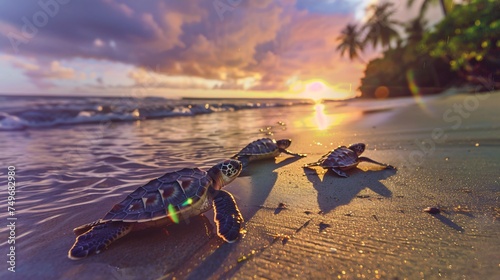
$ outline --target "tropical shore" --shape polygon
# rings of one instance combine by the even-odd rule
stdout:
[[[70,147],[77,146],[80,135],[97,130],[91,126],[5,133],[0,136],[4,145],[28,144],[22,148],[30,152],[19,165],[19,181],[25,180],[18,193],[19,212],[17,272],[0,271],[1,279],[229,279],[265,278],[270,279],[496,279],[500,276],[500,116],[497,112],[500,101],[500,92],[444,95],[403,107],[377,106],[358,108],[356,102],[343,106],[333,103],[287,108],[275,108],[197,116],[191,119],[157,120],[106,127],[104,135],[89,153],[82,152],[70,162],[62,160]],[[233,194],[245,220],[246,233],[237,243],[226,244],[215,235],[212,212],[177,225],[132,234],[112,244],[107,251],[80,261],[71,261],[65,256],[74,241],[73,228],[101,217],[127,194],[151,178],[187,165],[207,167],[236,152],[250,141],[266,136],[293,139],[290,150],[309,154],[305,159],[282,155],[274,160],[253,163],[226,189]],[[349,172],[350,178],[341,178],[319,167],[301,168],[305,163],[314,162],[332,148],[357,142],[368,144],[364,156],[396,166],[398,170],[389,170],[365,162]],[[434,215],[422,211],[427,207],[439,207],[442,213]],[[47,146],[33,140],[43,138],[52,144]],[[167,125],[170,120],[181,124],[177,128]],[[17,154],[13,152],[3,161],[12,160]],[[40,160],[35,156],[45,152]]]
[[[212,246],[209,252],[199,252],[172,275],[176,278],[221,278],[249,279],[254,277],[272,279],[295,278],[312,279],[497,279],[500,275],[500,210],[499,206],[500,184],[499,170],[500,162],[500,116],[494,113],[500,102],[499,93],[493,94],[444,96],[430,102],[394,111],[378,112],[387,116],[367,116],[362,122],[356,121],[325,131],[299,131],[293,135],[295,151],[309,153],[307,158],[296,160],[285,155],[272,162],[256,165],[249,170],[250,176],[228,188],[238,195],[242,211],[247,219],[247,235],[238,244]],[[317,159],[327,151],[341,145],[356,142],[368,143],[366,156],[398,167],[397,171],[383,169],[364,162],[345,179],[319,168],[300,170],[303,164]],[[427,207],[439,207],[442,213],[434,215],[422,211]],[[454,112],[460,105],[464,110]]]

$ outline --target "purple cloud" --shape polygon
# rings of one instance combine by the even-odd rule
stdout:
[[[4,2],[0,4],[0,52],[28,57],[35,57],[46,64],[52,61],[69,60],[76,58],[95,59],[124,63],[172,76],[188,76],[220,81],[214,88],[244,88],[263,90],[283,90],[287,88],[286,81],[292,76],[298,76],[302,79],[321,78],[332,83],[339,82],[336,74],[345,62],[339,60],[335,39],[341,28],[353,17],[347,14],[346,5],[333,16],[327,13],[314,13],[301,6],[308,1],[232,1],[226,0],[204,1],[131,1],[100,0],[82,1],[56,0]],[[220,18],[221,11],[213,8],[216,1],[231,5]],[[25,72],[30,77],[35,77],[39,80],[51,79],[50,75]],[[245,86],[241,85],[243,80],[252,80]],[[195,82],[194,87],[199,88],[199,84]],[[44,21],[43,12],[48,16]],[[13,41],[18,44],[13,48]]]

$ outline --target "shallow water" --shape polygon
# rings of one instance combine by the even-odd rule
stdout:
[[[89,123],[127,122],[142,120],[170,118],[180,116],[192,116],[224,112],[231,112],[240,110],[287,107],[314,103],[310,100],[290,99],[268,99],[264,100],[226,99],[169,99],[158,97],[132,98],[124,97],[82,97],[74,96],[70,97],[58,96],[0,96],[0,131],[19,130],[38,128],[47,128],[62,125],[75,125]]]
[[[165,173],[186,167],[197,167],[206,169],[234,154],[250,141],[262,137],[289,137],[286,122],[288,111],[286,107],[232,111],[129,122],[85,124],[0,132],[0,143],[3,148],[0,158],[1,167],[7,172],[7,166],[14,166],[16,174],[15,216],[16,220],[16,277],[79,278],[89,274],[89,270],[74,268],[81,265],[67,260],[66,255],[74,240],[72,229],[77,226],[100,218],[127,194],[148,181]],[[187,256],[209,239],[186,229],[192,226],[180,228],[193,242],[180,236],[176,239],[168,238],[175,243],[166,245],[175,247],[186,241],[184,252]],[[158,277],[183,260],[181,255],[169,268],[155,270]],[[310,106],[297,106],[293,109],[299,114],[311,110]],[[196,224],[201,228],[214,227],[211,223],[200,219]],[[0,227],[0,236],[9,236],[8,228]],[[0,241],[3,253],[8,244],[5,239]],[[8,213],[1,211],[0,220],[6,221]],[[6,201],[7,193],[0,193],[0,201]],[[0,180],[2,186],[7,184],[5,174]],[[11,275],[2,270],[0,275]],[[105,274],[112,270],[102,268]],[[129,242],[141,242],[133,239]]]

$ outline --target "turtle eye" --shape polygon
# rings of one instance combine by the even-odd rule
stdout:
[[[229,160],[222,163],[220,169],[222,173],[228,177],[233,177],[238,171],[238,167],[237,169],[234,165],[234,162],[230,160]]]

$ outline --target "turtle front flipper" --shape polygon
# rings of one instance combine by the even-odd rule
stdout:
[[[293,156],[302,157],[306,157],[307,155],[308,154],[296,153],[289,151],[291,150],[285,149],[280,149],[280,152],[288,154]]]
[[[343,171],[338,168],[331,167],[333,168],[330,169],[338,175],[338,176],[346,178],[349,176]]]
[[[223,190],[219,190],[216,196],[214,197],[213,202],[215,214],[215,221],[217,228],[217,232],[220,237],[228,243],[232,243],[238,239],[242,225],[244,221],[242,216],[237,206],[233,197],[230,193]]]
[[[388,169],[396,169],[396,168],[390,165],[378,162],[369,158],[365,157],[359,157],[358,160],[360,162],[365,161],[363,162],[368,162],[382,166],[386,167]]]
[[[92,254],[97,254],[108,247],[113,242],[129,233],[132,229],[132,223],[116,222],[108,222],[106,223],[98,224],[94,226],[88,231],[77,237],[75,243],[68,253],[68,257],[73,260],[76,260],[84,258]]]

